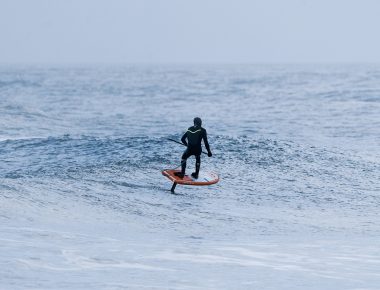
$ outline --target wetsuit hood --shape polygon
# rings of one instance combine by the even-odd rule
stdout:
[[[192,121],[194,121],[194,125],[200,127],[201,127],[202,123],[202,122],[201,118],[197,117]]]

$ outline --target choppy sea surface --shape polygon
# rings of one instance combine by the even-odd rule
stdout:
[[[0,73],[0,289],[329,289],[343,289],[380,290],[380,65],[201,65],[43,66],[1,65]],[[219,172],[221,180],[218,184],[205,187],[177,186],[176,194],[170,194],[171,182],[161,175],[161,169],[179,166],[183,147],[166,139],[179,139],[196,116],[201,116],[214,157],[203,156],[201,169]],[[194,158],[189,158],[188,172],[194,169]]]

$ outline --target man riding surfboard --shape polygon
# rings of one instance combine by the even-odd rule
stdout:
[[[198,178],[199,174],[201,159],[202,147],[201,145],[202,139],[204,143],[208,153],[208,157],[211,157],[212,155],[209,144],[207,138],[207,134],[206,129],[201,127],[202,121],[199,117],[195,117],[193,121],[194,121],[194,126],[189,127],[187,131],[184,134],[181,139],[182,143],[186,145],[187,147],[182,156],[181,165],[181,172],[176,173],[175,175],[182,178],[185,176],[186,165],[186,161],[190,156],[194,155],[196,159],[195,173],[194,171],[191,176],[196,179]]]

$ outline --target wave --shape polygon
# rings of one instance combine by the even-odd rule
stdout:
[[[0,141],[0,152],[3,161],[0,165],[0,178],[14,179],[25,178],[45,178],[52,177],[79,181],[83,179],[96,180],[107,183],[109,180],[118,182],[118,176],[131,174],[139,182],[144,180],[146,174],[159,173],[162,168],[178,167],[183,149],[180,145],[172,143],[164,137],[144,137],[100,138],[89,136],[73,137],[69,135],[57,137],[21,139]],[[347,187],[352,194],[355,187],[364,188],[373,180],[380,170],[378,163],[365,161],[358,157],[344,152],[336,152],[322,148],[302,145],[289,141],[254,138],[245,136],[233,137],[219,135],[209,138],[214,155],[212,159],[202,156],[202,168],[212,168],[225,177],[224,181],[232,187],[256,187],[259,182],[268,182],[280,186],[281,182],[293,189],[295,184],[300,192],[315,192],[317,188],[324,189],[327,183],[333,192]],[[188,170],[192,170],[193,161],[190,157],[188,164]],[[173,135],[169,137],[179,139],[179,136]],[[262,188],[268,188],[267,184]]]

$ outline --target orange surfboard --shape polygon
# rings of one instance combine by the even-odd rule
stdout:
[[[219,175],[213,172],[201,171],[197,179],[194,178],[190,175],[186,175],[182,178],[179,177],[174,175],[176,172],[180,172],[180,170],[170,169],[166,169],[162,171],[162,174],[172,181],[174,183],[172,188],[171,191],[174,192],[174,189],[177,184],[187,185],[202,186],[211,185],[217,183],[219,180]]]

